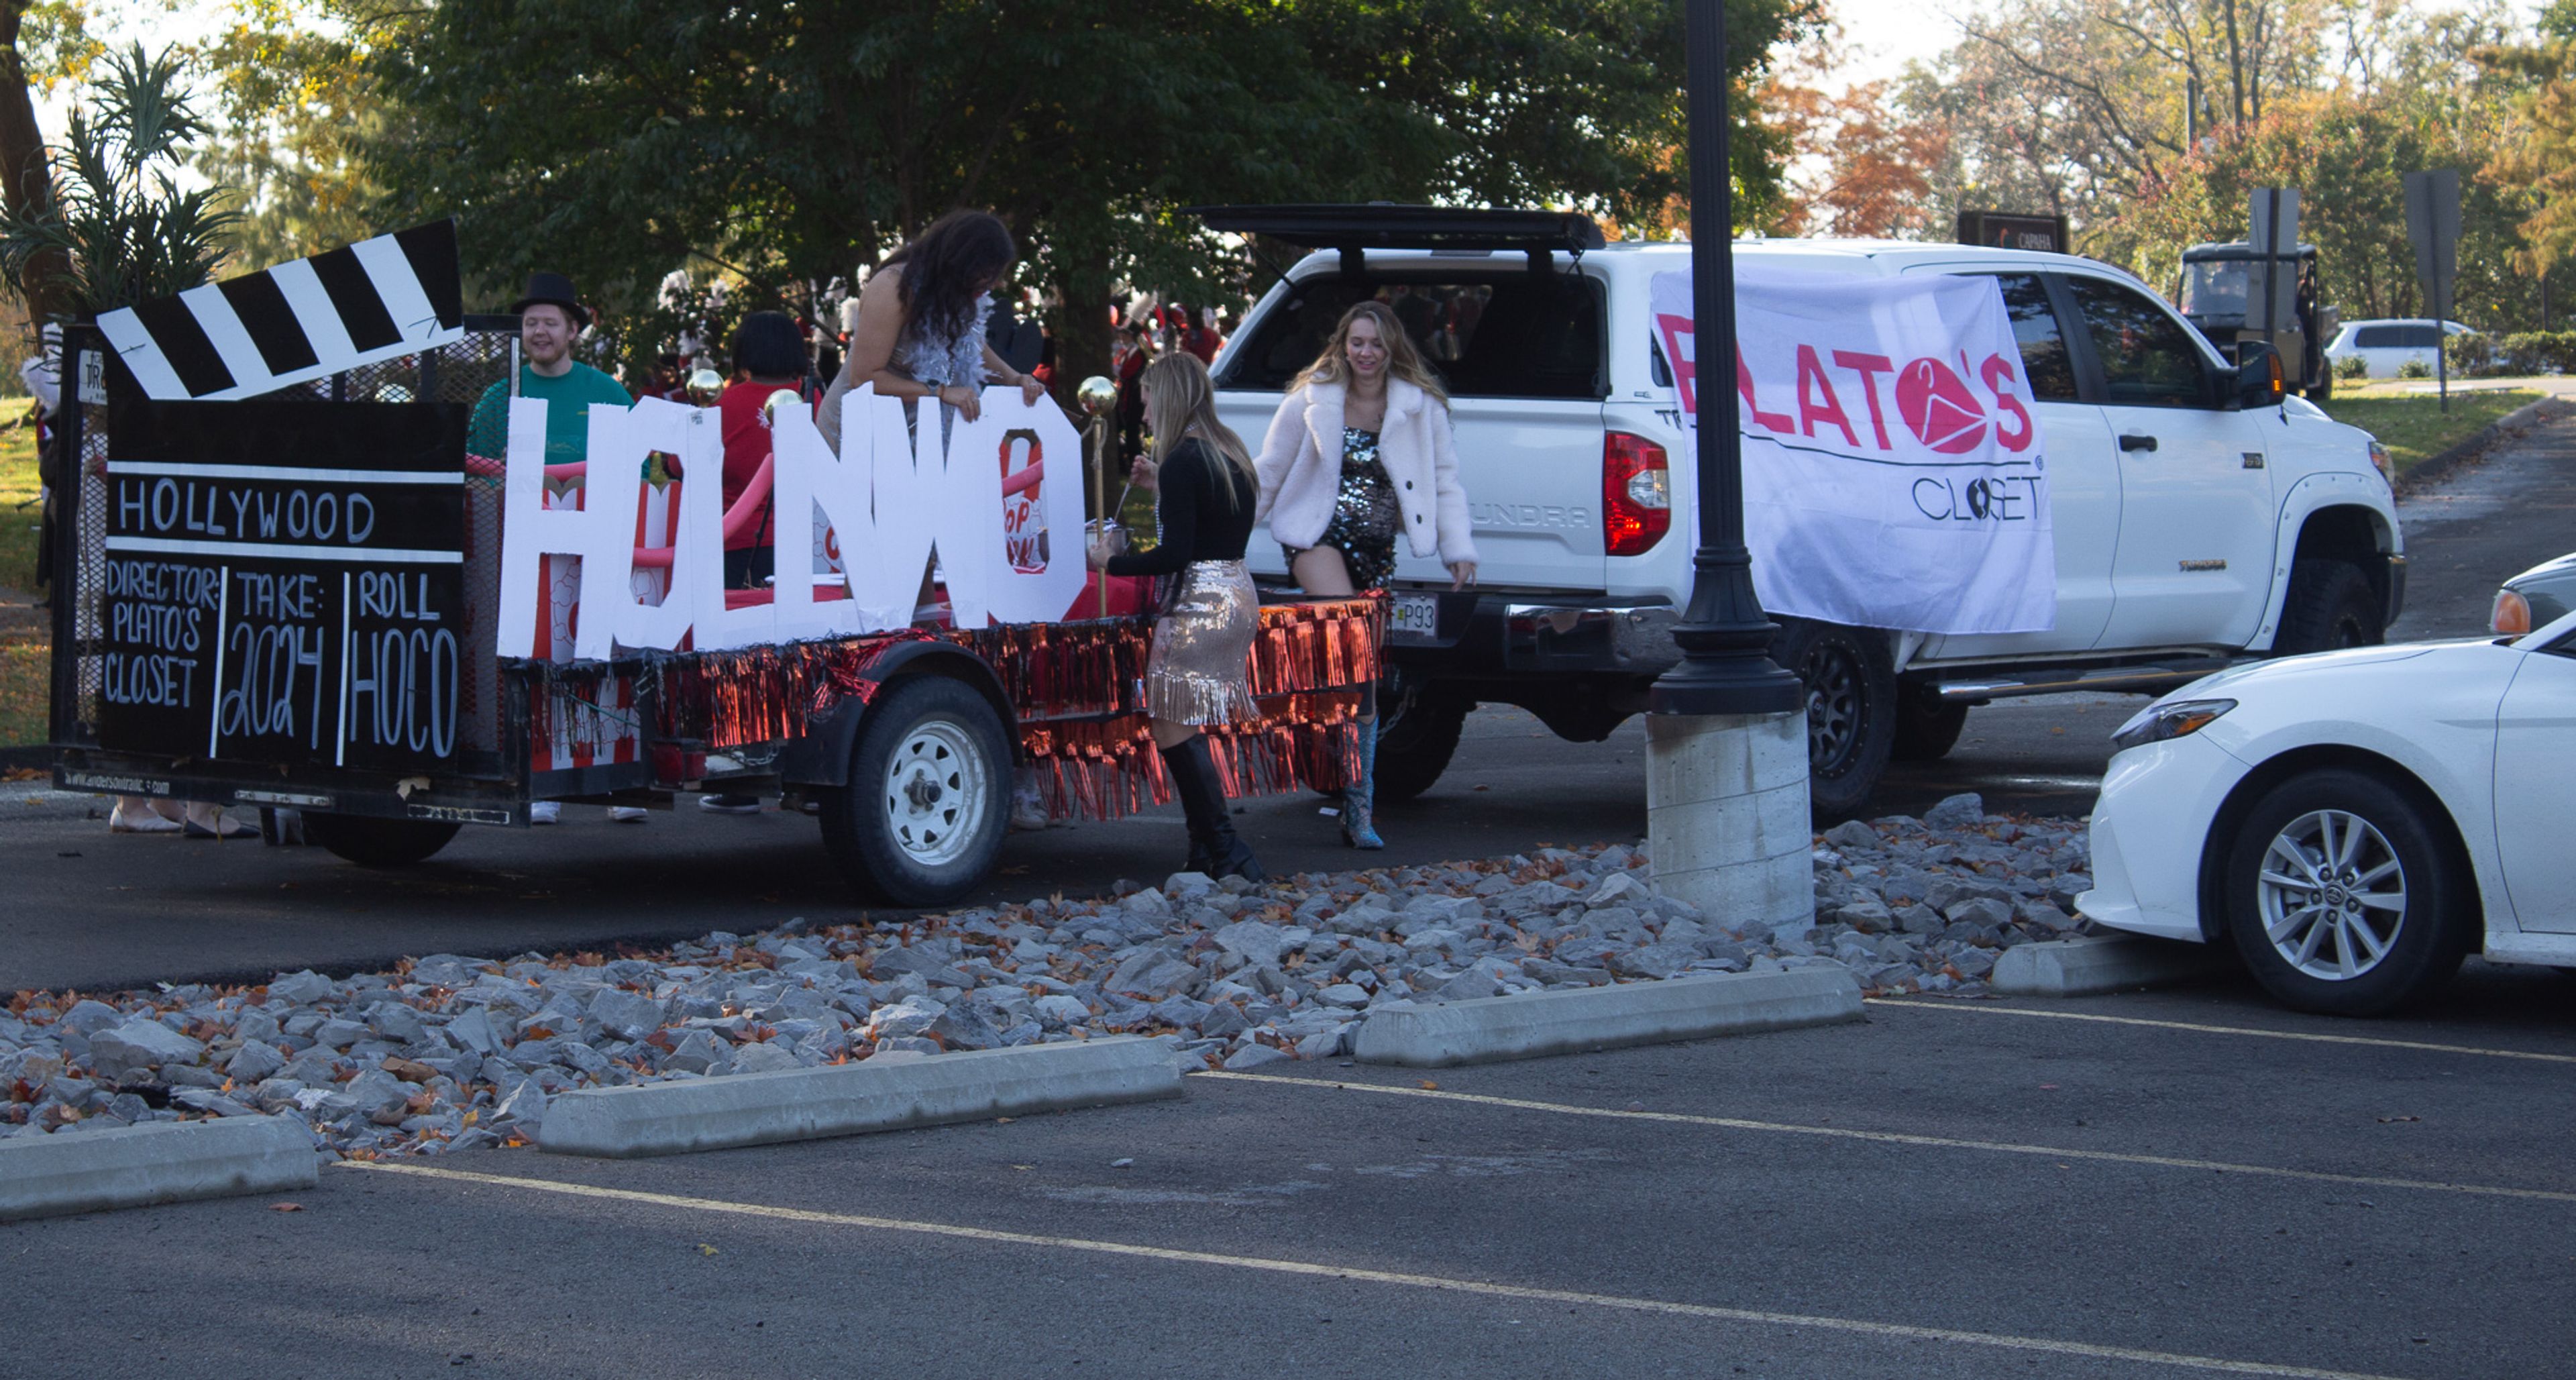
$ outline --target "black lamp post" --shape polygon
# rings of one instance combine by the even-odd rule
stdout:
[[[1736,340],[1731,243],[1733,235],[1722,0],[1687,0],[1687,131],[1690,155],[1691,235],[1698,392],[1696,459],[1699,544],[1693,555],[1693,590],[1674,635],[1684,658],[1656,681],[1649,696],[1652,713],[1676,715],[1770,715],[1796,711],[1806,699],[1802,682],[1770,661],[1767,648],[1776,629],[1759,604],[1750,576],[1750,556],[1744,540],[1741,449],[1734,388]]]

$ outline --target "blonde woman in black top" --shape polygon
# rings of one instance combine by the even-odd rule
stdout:
[[[1260,718],[1247,673],[1251,644],[1258,627],[1259,603],[1242,558],[1253,526],[1256,489],[1249,452],[1240,438],[1217,419],[1206,365],[1187,352],[1174,352],[1149,365],[1142,377],[1146,419],[1154,440],[1152,457],[1138,462],[1138,478],[1156,488],[1159,543],[1151,552],[1112,555],[1095,547],[1090,563],[1114,575],[1177,575],[1178,585],[1156,625],[1145,685],[1152,736],[1184,808],[1191,844],[1187,867],[1214,877],[1265,877],[1251,850],[1233,831],[1225,791],[1200,727]]]

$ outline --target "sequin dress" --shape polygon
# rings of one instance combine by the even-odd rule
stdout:
[[[1402,524],[1401,507],[1392,481],[1379,458],[1379,433],[1345,426],[1340,477],[1333,515],[1315,548],[1330,547],[1340,551],[1355,590],[1384,589],[1396,563],[1395,541]],[[1304,551],[1282,546],[1291,564]]]

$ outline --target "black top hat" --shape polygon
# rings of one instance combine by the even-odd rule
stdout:
[[[539,271],[530,273],[525,294],[509,308],[513,314],[523,313],[528,306],[539,304],[553,304],[564,308],[576,324],[584,326],[589,324],[589,314],[578,300],[575,290],[568,277],[557,273]]]

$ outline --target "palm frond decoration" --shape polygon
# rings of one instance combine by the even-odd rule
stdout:
[[[184,60],[173,47],[149,55],[140,43],[107,57],[88,109],[74,109],[66,143],[49,152],[63,179],[53,204],[25,217],[0,210],[0,273],[18,283],[32,261],[55,254],[65,266],[59,282],[67,315],[80,319],[205,284],[223,259],[222,241],[240,218],[217,188],[181,189],[174,177],[192,143],[212,132],[186,93]]]

